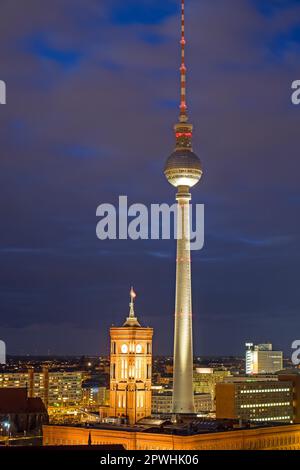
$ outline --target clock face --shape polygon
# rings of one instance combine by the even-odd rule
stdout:
[[[136,347],[136,353],[141,353],[142,351],[142,346],[139,344],[137,344]]]
[[[121,347],[121,352],[125,354],[128,352],[128,346],[125,344],[124,343]]]

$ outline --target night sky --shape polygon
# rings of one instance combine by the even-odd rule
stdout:
[[[0,216],[0,339],[6,340],[9,354],[102,354],[108,352],[108,329],[111,324],[121,325],[128,313],[129,290],[132,283],[137,291],[136,311],[141,322],[155,329],[154,354],[172,354],[175,277],[175,241],[99,241],[96,237],[96,207],[103,202],[116,204],[120,195],[128,195],[129,203],[174,203],[175,192],[162,175],[164,163],[174,146],[173,124],[177,121],[179,101],[180,23],[180,0],[0,0],[0,79],[7,83],[7,106],[0,106]],[[291,83],[300,77],[300,0],[187,0],[187,29],[188,101],[190,117],[195,126],[194,149],[201,159],[204,169],[203,181],[193,189],[193,203],[205,203],[205,249],[193,253],[193,302],[195,354],[200,355],[243,354],[245,340],[270,341],[290,355],[291,342],[300,337],[300,223],[299,219],[300,199],[299,179],[300,107],[291,104]]]

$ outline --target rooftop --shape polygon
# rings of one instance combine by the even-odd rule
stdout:
[[[286,423],[255,423],[243,422],[241,426],[238,420],[224,419],[216,419],[198,418],[194,415],[184,417],[182,422],[172,423],[171,419],[171,415],[163,417],[147,418],[135,425],[131,425],[95,423],[89,424],[67,425],[63,424],[54,426],[71,427],[113,431],[150,433],[174,435],[188,436],[200,434],[214,433],[230,431],[241,431],[249,428],[254,429],[286,425]]]
[[[27,390],[24,388],[2,388],[0,391],[0,414],[7,414],[14,413],[12,414],[25,413],[47,413],[45,406],[41,398],[27,398]]]

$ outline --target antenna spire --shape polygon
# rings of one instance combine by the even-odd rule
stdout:
[[[187,115],[186,92],[186,76],[185,53],[185,47],[186,43],[185,34],[185,0],[181,0],[181,42],[180,40],[181,48],[181,65],[180,69],[181,81],[181,91],[180,114],[180,122],[185,123],[188,119]]]

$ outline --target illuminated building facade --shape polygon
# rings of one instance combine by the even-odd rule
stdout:
[[[128,450],[300,450],[300,425],[294,425],[269,426],[257,427],[250,429],[238,429],[230,431],[220,432],[205,433],[190,435],[175,435],[171,433],[158,433],[144,432],[142,428],[131,432],[123,428],[115,429],[112,427],[108,429],[60,426],[43,426],[43,445],[52,445],[56,446],[67,445],[87,445],[90,436],[91,440],[94,445],[101,444],[121,444]]]
[[[253,380],[251,381],[234,381],[231,383],[216,383],[216,419],[240,419],[244,421],[257,422],[269,422],[292,423],[294,415],[293,402],[293,384],[289,382]]]
[[[109,391],[106,387],[100,386],[96,383],[84,383],[82,387],[82,406],[93,409],[97,409],[101,406],[109,405]]]
[[[181,77],[181,97],[179,123],[175,125],[176,147],[167,160],[164,171],[166,177],[169,183],[177,188],[176,200],[177,204],[177,246],[176,269],[176,289],[175,312],[174,344],[173,414],[194,413],[193,384],[193,347],[192,314],[191,269],[190,238],[190,220],[189,216],[191,195],[190,188],[198,183],[202,175],[202,167],[199,159],[192,149],[192,139],[193,125],[188,122],[186,99],[185,30],[185,19],[184,0],[182,1],[181,36],[181,65],[180,69]]]
[[[172,413],[172,397],[173,395],[172,390],[165,390],[161,387],[152,387],[152,414],[168,414]],[[194,404],[196,413],[207,413],[211,411],[213,407],[212,399],[210,394],[206,393],[195,393],[194,396]]]
[[[84,373],[80,371],[61,371],[49,370],[45,366],[41,371],[36,371],[31,367],[27,371],[21,372],[10,371],[8,372],[0,372],[0,388],[27,388],[28,397],[38,397],[42,399],[46,407],[54,407],[74,405],[79,404],[82,399],[82,382],[84,377]]]
[[[255,374],[261,374],[274,373],[283,369],[283,351],[273,351],[271,343],[267,343],[263,344],[255,345],[252,343],[246,343],[246,374],[250,375]]]
[[[129,296],[131,297],[129,315],[122,327],[110,327],[111,350],[110,359],[111,366],[110,375],[110,416],[115,417],[126,417],[129,423],[132,424],[143,418],[151,415],[151,405],[152,345],[153,329],[142,327],[138,321],[134,311],[134,302],[135,294],[132,288]]]
[[[8,371],[10,372],[0,372],[0,388],[25,388],[28,386],[29,378],[29,374],[27,371],[21,372],[12,372]]]
[[[82,400],[82,389],[83,373],[75,371],[58,371],[56,372],[49,372],[48,389],[48,406],[67,405],[73,405],[80,404]]]
[[[294,369],[288,370],[290,369],[285,369],[287,370],[280,371],[278,374],[278,380],[283,383],[288,382],[292,383],[293,387],[293,399],[294,413],[293,422],[298,424],[299,422],[300,424],[300,370]]]
[[[194,386],[194,391],[197,393],[210,394],[212,402],[214,403],[215,397],[215,393],[216,383],[223,382],[225,378],[230,377],[230,371],[221,369],[206,368],[202,368],[198,367],[194,372],[193,382]]]

